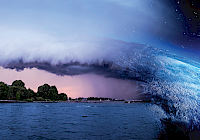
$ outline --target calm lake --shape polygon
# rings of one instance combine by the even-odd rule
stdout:
[[[10,139],[14,140],[21,139],[25,140],[28,139],[45,139],[43,140],[52,139],[87,139],[91,140],[95,139],[121,139],[157,139],[159,132],[161,128],[161,123],[153,111],[155,111],[154,105],[150,103],[135,103],[129,104],[113,102],[103,103],[66,103],[1,103],[0,106],[0,139],[4,139],[6,140]]]

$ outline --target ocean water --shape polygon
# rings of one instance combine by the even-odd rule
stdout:
[[[90,140],[97,139],[121,139],[158,139],[158,136],[161,129],[161,123],[159,119],[155,113],[152,113],[154,109],[154,105],[150,103],[133,103],[129,104],[113,102],[108,102],[104,103],[1,103],[0,106],[0,140],[6,140],[13,139],[11,140],[24,139],[22,140],[31,139],[29,140],[41,139],[45,140],[50,139],[86,139]]]

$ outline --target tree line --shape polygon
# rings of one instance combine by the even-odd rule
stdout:
[[[99,101],[100,100],[104,101],[107,100],[114,101],[116,99],[109,98],[97,97],[88,97],[87,100],[95,100]]]
[[[3,82],[0,82],[0,100],[17,100],[34,101],[43,101],[47,100],[50,101],[63,100],[67,100],[68,98],[66,94],[64,93],[62,93],[58,94],[58,90],[57,90],[56,86],[51,86],[47,84],[46,84],[39,86],[37,92],[35,92],[31,89],[30,88],[26,89],[25,84],[23,81],[19,80],[14,80],[16,81],[13,81],[12,85],[8,85]]]

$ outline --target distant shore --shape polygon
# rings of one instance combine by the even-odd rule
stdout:
[[[0,103],[53,103],[66,102],[70,102],[85,103],[98,103],[113,102],[121,102],[128,103],[143,102],[150,102],[150,100],[126,100],[128,101],[122,100],[118,100],[114,101],[116,100],[112,101],[114,100],[110,101],[111,100],[106,101],[102,101],[96,100],[98,101],[94,100],[75,100],[59,101],[30,101],[32,102],[28,101],[12,100],[0,100]]]

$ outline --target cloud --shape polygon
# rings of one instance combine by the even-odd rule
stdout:
[[[6,2],[2,5],[0,7],[4,7],[2,11],[7,12],[6,16],[0,12],[2,19],[0,31],[0,47],[1,51],[0,60],[0,65],[6,67],[22,69],[26,65],[31,66],[35,65],[39,68],[45,68],[52,72],[55,72],[54,66],[72,63],[74,65],[76,61],[80,64],[89,65],[95,64],[99,64],[99,66],[104,62],[114,64],[117,68],[119,65],[119,59],[123,59],[128,52],[131,52],[133,47],[139,44],[105,38],[107,37],[117,38],[145,43],[145,40],[151,40],[154,33],[164,30],[161,25],[159,29],[159,20],[151,20],[154,15],[162,19],[161,14],[157,13],[158,9],[154,9],[149,6],[149,0],[143,1],[136,0],[132,1],[128,0],[122,1],[116,0],[90,1],[86,2],[82,0],[80,1],[74,1],[70,0],[66,2],[62,1],[56,2],[44,1],[41,6],[36,6],[42,2],[37,1],[28,3],[30,2],[21,0],[18,4],[8,3]],[[81,71],[75,68],[71,68],[77,74],[90,72],[94,65],[88,69],[83,69]],[[56,73],[59,74],[64,71],[62,70]],[[112,63],[116,60],[117,63]],[[136,32],[134,35],[133,30]]]
[[[149,58],[154,59],[151,53],[154,50],[147,50],[151,48],[143,45],[131,42],[127,42],[108,38],[101,37],[87,36],[65,36],[65,38],[61,38],[56,36],[52,36],[47,34],[30,30],[14,30],[2,29],[2,31],[0,34],[0,48],[1,52],[0,59],[0,65],[6,68],[21,70],[25,68],[34,68],[45,70],[52,73],[59,75],[79,75],[89,73],[94,73],[106,77],[110,77],[122,79],[129,79],[146,82],[145,80],[154,76],[154,73],[149,68],[146,64]],[[152,67],[155,67],[154,63],[151,63]],[[141,73],[137,72],[139,67]],[[143,58],[141,60],[141,53]]]
[[[99,60],[99,61],[107,58],[112,57],[112,53],[110,51],[111,47],[107,47],[105,43],[104,38],[84,37],[85,36],[79,37],[72,36],[74,37],[69,36],[64,38],[60,38],[46,34],[33,31],[29,30],[1,30],[0,37],[0,46],[1,52],[0,59],[1,65],[6,64],[13,61],[21,60],[26,63],[31,62],[49,62],[54,65],[60,63],[67,63],[72,61],[87,62],[95,61]]]

